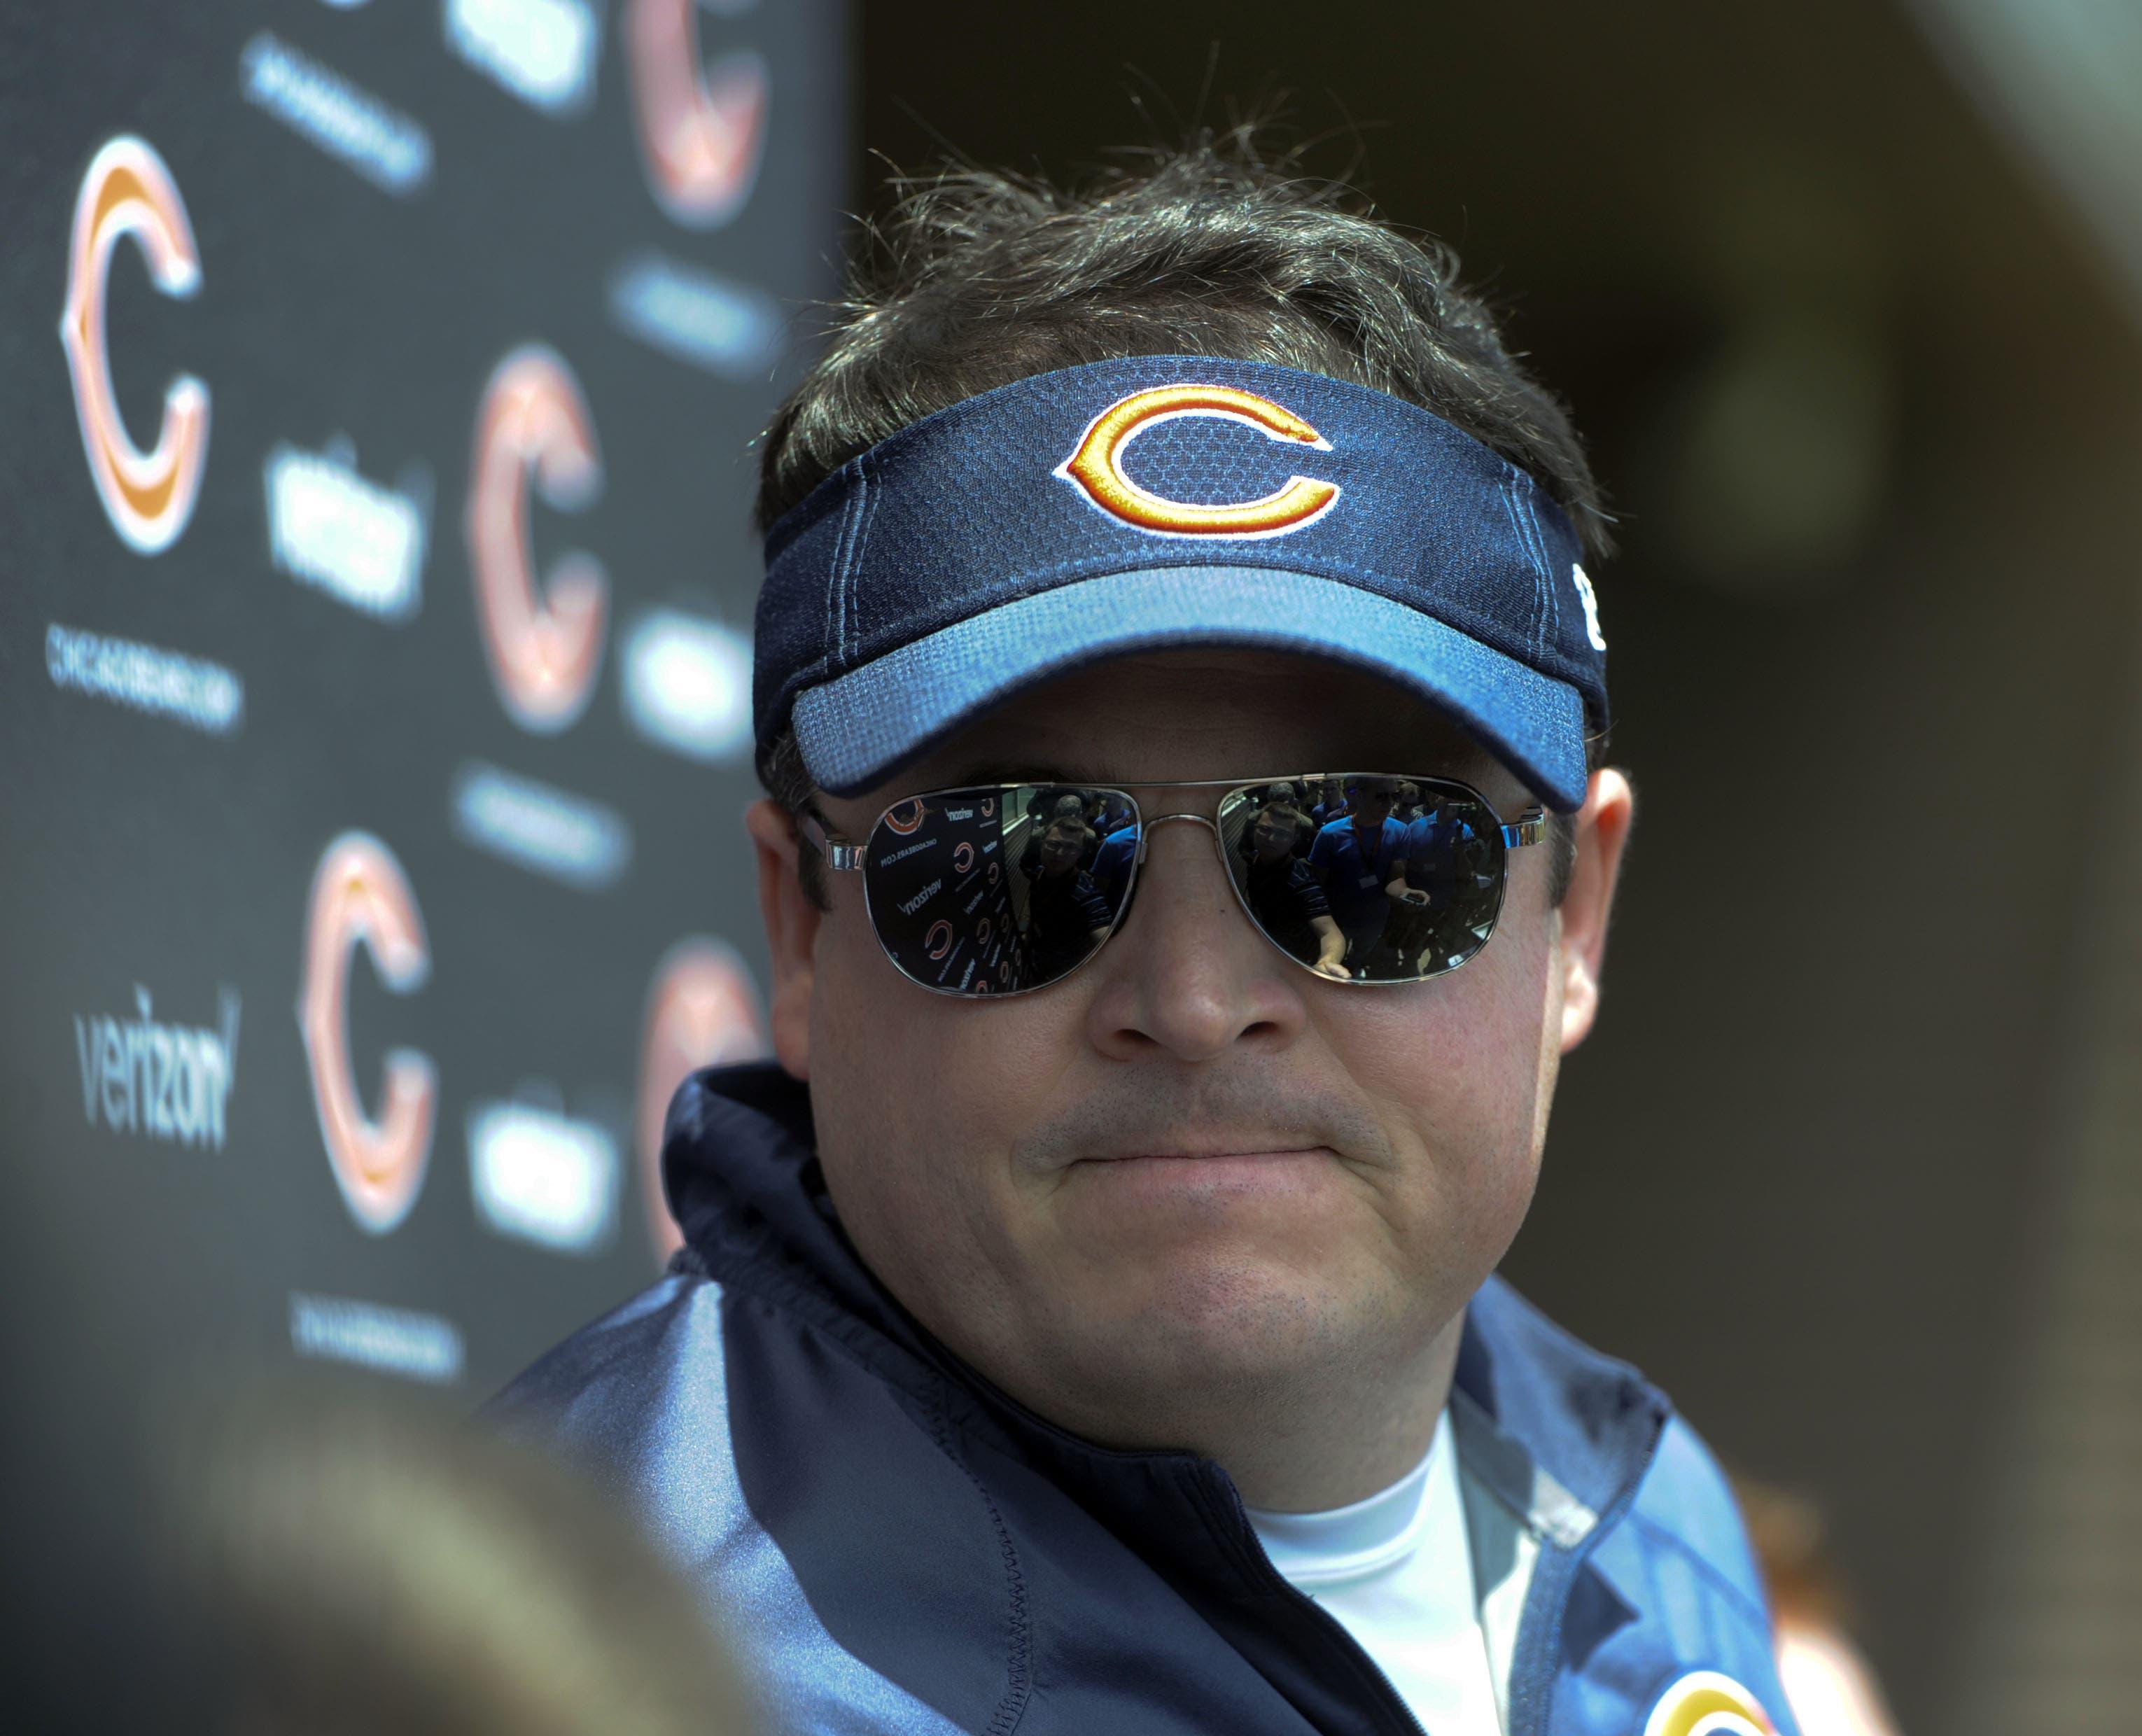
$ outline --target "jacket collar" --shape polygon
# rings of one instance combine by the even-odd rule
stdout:
[[[1119,1452],[1086,1443],[1029,1412],[958,1359],[914,1320],[866,1267],[838,1221],[822,1183],[807,1087],[768,1063],[702,1070],[681,1086],[669,1111],[662,1163],[665,1196],[688,1245],[685,1260],[724,1283],[781,1301],[835,1335],[882,1376],[928,1403],[945,1404],[1081,1485],[1102,1485],[1137,1508],[1196,1487],[1205,1507],[1215,1505],[1210,1466],[1189,1452]],[[1665,1398],[1629,1366],[1596,1353],[1544,1318],[1499,1278],[1491,1278],[1469,1304],[1454,1381],[1453,1413],[1467,1467],[1553,1546],[1575,1550],[1631,1499],[1653,1455],[1668,1413]]]

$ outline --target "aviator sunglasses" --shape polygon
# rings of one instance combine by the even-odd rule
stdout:
[[[905,977],[933,992],[965,997],[1029,993],[1069,977],[1123,925],[1152,831],[1172,821],[1207,828],[1238,901],[1257,931],[1295,963],[1333,982],[1377,986],[1419,982],[1454,970],[1477,954],[1490,938],[1504,900],[1508,850],[1540,841],[1546,816],[1536,806],[1506,825],[1479,792],[1448,778],[1378,773],[1314,773],[1247,783],[1212,780],[1173,785],[999,784],[937,791],[906,797],[886,808],[861,843],[832,836],[808,813],[800,827],[834,870],[861,874],[868,920],[884,952]],[[1221,788],[1217,812],[1143,814],[1132,790]]]

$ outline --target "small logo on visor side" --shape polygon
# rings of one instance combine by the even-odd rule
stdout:
[[[1595,650],[1603,652],[1607,649],[1600,621],[1597,594],[1594,585],[1580,565],[1572,565],[1572,578],[1583,609],[1587,640]]]
[[[1137,528],[1157,535],[1266,537],[1285,535],[1312,523],[1330,510],[1341,491],[1336,483],[1296,475],[1270,495],[1240,502],[1199,503],[1174,500],[1152,492],[1132,480],[1122,467],[1125,450],[1138,435],[1163,422],[1193,417],[1245,423],[1271,438],[1326,451],[1333,449],[1312,426],[1280,404],[1248,391],[1220,386],[1178,384],[1141,390],[1112,404],[1088,427],[1073,451],[1054,473],[1078,487],[1094,506]]]

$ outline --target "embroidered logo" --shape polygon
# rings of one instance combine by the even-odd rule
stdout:
[[[1588,641],[1594,649],[1603,652],[1607,648],[1600,623],[1596,589],[1581,565],[1573,565],[1572,573],[1572,580],[1582,605]]]
[[[1309,525],[1329,511],[1341,491],[1338,484],[1296,475],[1271,494],[1250,501],[1215,503],[1184,502],[1153,493],[1131,479],[1122,466],[1125,451],[1137,436],[1162,422],[1188,417],[1215,418],[1251,426],[1271,438],[1326,451],[1333,449],[1312,426],[1280,404],[1248,391],[1220,386],[1178,384],[1141,390],[1111,405],[1088,427],[1072,454],[1054,472],[1079,489],[1096,507],[1144,531],[1168,535],[1267,537],[1285,535]]]
[[[1776,1736],[1776,1727],[1751,1692],[1731,1678],[1717,1672],[1697,1671],[1682,1676],[1667,1689],[1653,1709],[1644,1728],[1644,1736]]]

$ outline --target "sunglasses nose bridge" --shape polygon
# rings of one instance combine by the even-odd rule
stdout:
[[[1141,827],[1138,851],[1138,861],[1142,866],[1145,861],[1152,836],[1157,827],[1170,821],[1186,821],[1202,826],[1218,841],[1222,836],[1218,826],[1212,819],[1204,815],[1187,811],[1177,811],[1161,814],[1145,820]]]

